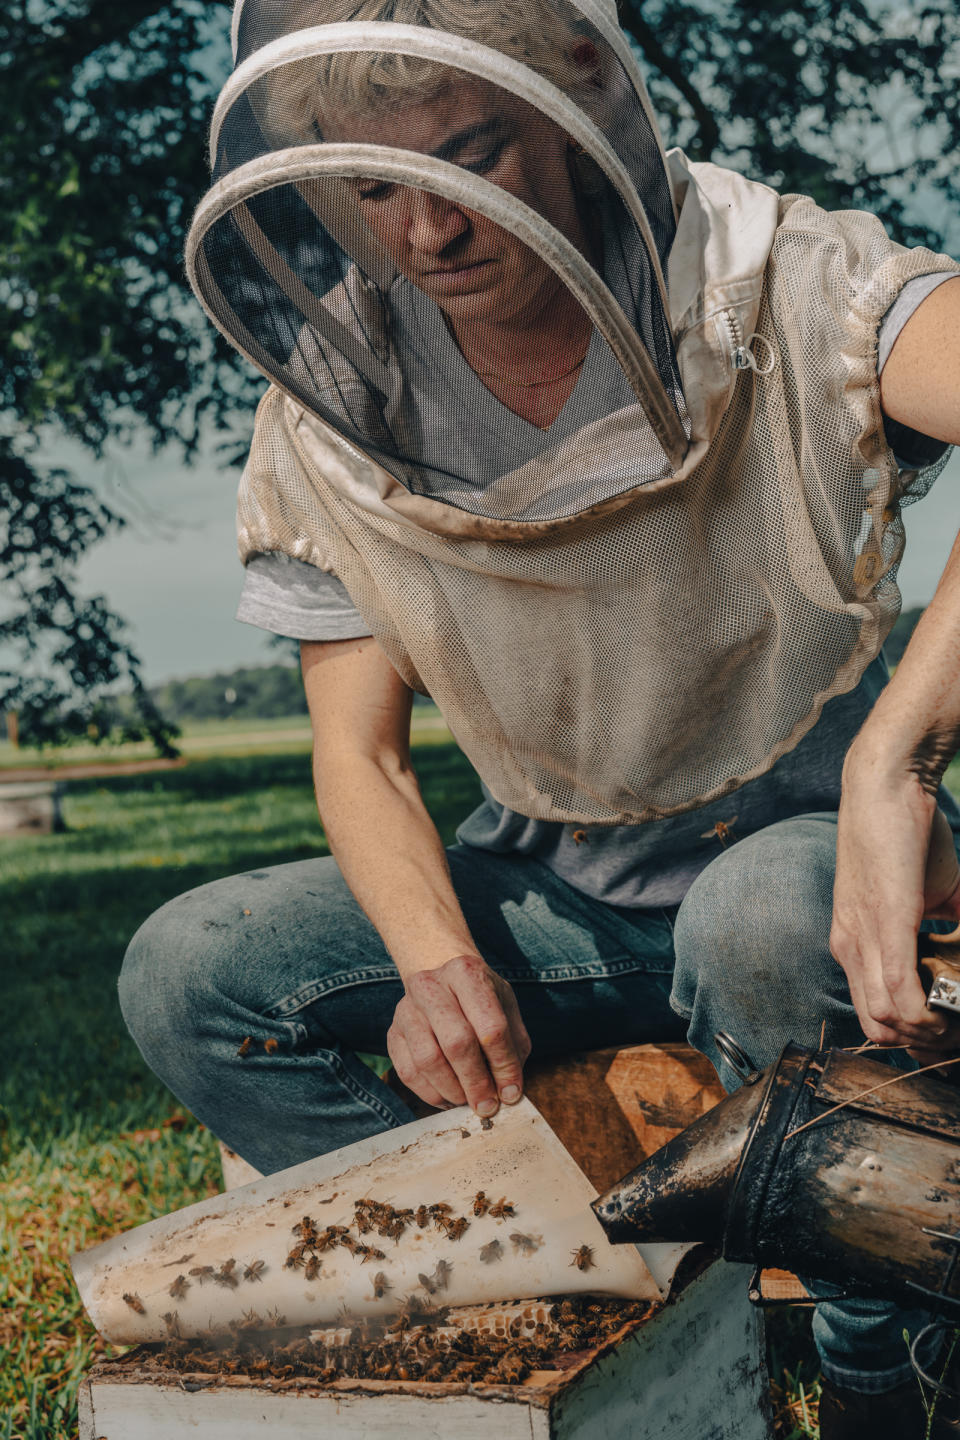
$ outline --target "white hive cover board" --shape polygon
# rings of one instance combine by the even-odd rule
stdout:
[[[683,1247],[610,1246],[588,1205],[597,1193],[538,1111],[528,1100],[503,1108],[487,1130],[466,1106],[375,1136],[140,1226],[73,1257],[74,1274],[83,1302],[99,1331],[112,1343],[158,1342],[177,1332],[186,1338],[229,1329],[231,1321],[257,1329],[393,1314],[407,1294],[453,1306],[579,1292],[652,1299],[661,1296]],[[433,1220],[422,1229],[410,1219],[397,1240],[357,1232],[354,1201],[364,1198],[415,1212],[421,1205],[449,1205],[448,1216],[467,1220],[460,1239],[452,1240]],[[364,1258],[339,1244],[318,1255],[316,1274],[286,1265],[305,1216],[320,1231],[332,1226],[345,1227],[353,1241],[376,1247],[383,1256]],[[513,1210],[503,1218],[474,1214],[473,1201],[482,1190],[493,1209],[503,1199]],[[423,1283],[436,1274],[440,1260],[450,1267],[436,1293]],[[573,1259],[586,1246],[585,1269]],[[387,1281],[378,1297],[375,1278]]]

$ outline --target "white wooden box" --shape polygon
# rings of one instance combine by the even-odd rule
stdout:
[[[493,1433],[497,1440],[768,1440],[773,1435],[766,1373],[762,1313],[747,1301],[748,1268],[714,1261],[698,1267],[654,1313],[561,1372],[539,1371],[517,1386],[345,1380],[326,1386],[299,1379],[267,1383],[242,1376],[191,1375],[138,1368],[132,1360],[97,1364],[81,1384],[79,1440],[265,1440],[432,1440],[489,1440]]]

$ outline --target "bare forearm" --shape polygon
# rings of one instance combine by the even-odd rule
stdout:
[[[916,628],[898,668],[877,703],[851,751],[850,763],[869,762],[881,772],[907,771],[916,777],[926,795],[934,796],[947,765],[960,748],[960,541],[958,537],[934,597]]]
[[[386,768],[372,759],[353,756],[314,767],[318,805],[331,848],[349,887],[383,939],[403,979],[416,972],[439,967],[457,955],[477,952],[454,891],[442,841],[423,803],[413,770],[399,764]]]

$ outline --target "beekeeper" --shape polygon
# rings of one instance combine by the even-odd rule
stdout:
[[[607,0],[247,0],[234,16],[236,67],[217,104],[212,139],[215,184],[197,212],[187,252],[191,281],[214,324],[269,378],[239,496],[239,540],[246,576],[239,618],[301,641],[319,806],[334,857],[259,869],[187,893],[150,918],[131,944],[120,984],[124,1014],[148,1062],[217,1136],[268,1172],[412,1118],[354,1053],[388,1050],[401,1080],[431,1105],[470,1103],[483,1115],[519,1096],[526,1056],[686,1035],[734,1083],[712,1040],[725,1029],[762,1065],[787,1041],[908,1045],[923,1055],[942,1045],[943,1021],[927,1011],[915,972],[915,935],[924,917],[960,918],[953,836],[960,814],[938,782],[960,742],[960,559],[954,558],[889,687],[880,648],[897,615],[902,506],[928,490],[960,432],[960,265],[940,254],[897,246],[870,214],[832,212],[662,147],[634,56]],[[920,1319],[865,1302],[820,1307],[816,1335],[841,1415],[882,1393],[888,1416],[909,1374],[902,1332]],[[484,798],[446,851],[420,795],[408,748],[415,693],[431,695],[484,785]]]

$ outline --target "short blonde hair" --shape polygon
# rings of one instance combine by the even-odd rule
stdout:
[[[550,0],[303,0],[291,6],[288,33],[318,25],[349,21],[403,23],[452,33],[487,46],[526,65],[590,111],[596,111],[600,94],[595,82],[574,59],[574,50],[583,33],[573,18],[566,18]],[[314,141],[331,96],[338,112],[364,116],[390,114],[410,104],[430,101],[445,90],[458,70],[425,58],[382,51],[343,53],[316,57],[281,67],[268,82],[266,113],[260,119],[274,143],[293,144]]]

